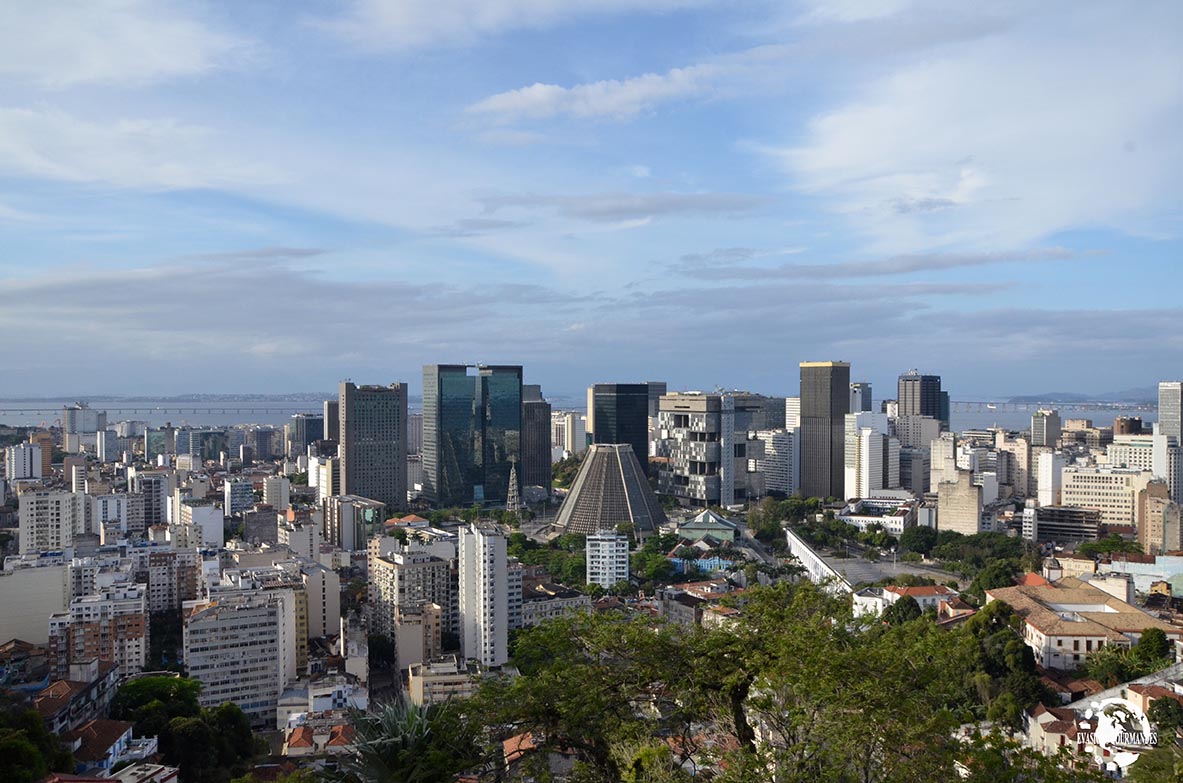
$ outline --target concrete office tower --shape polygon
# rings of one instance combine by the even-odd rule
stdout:
[[[68,434],[93,434],[107,428],[107,413],[89,408],[85,403],[78,403],[63,409],[62,424],[63,431]]]
[[[765,493],[779,492],[787,497],[798,493],[800,482],[800,430],[775,429],[757,430],[755,435],[764,445],[764,456],[758,460],[757,469],[763,474]]]
[[[922,416],[902,416],[895,419],[895,431],[900,443],[901,448],[910,448],[928,450],[932,442],[940,436],[942,424],[937,418]]]
[[[1178,440],[1159,432],[1152,436],[1152,448],[1153,452],[1151,469],[1155,478],[1164,479],[1168,485],[1171,499],[1178,503],[1183,501],[1183,451],[1180,447]]]
[[[585,556],[587,573],[587,582],[608,589],[621,582],[629,582],[629,538],[626,534],[614,532],[610,530],[603,530],[586,536]]]
[[[192,601],[184,604],[183,646],[186,675],[203,683],[199,698],[201,706],[212,709],[227,701],[239,705],[255,727],[274,729],[279,698],[285,684],[285,656],[292,641],[287,637],[292,630],[284,615],[290,610],[281,591],[260,590],[219,596],[216,601]]]
[[[1171,499],[1169,489],[1165,481],[1153,480],[1138,493],[1139,519],[1138,540],[1144,554],[1161,554],[1173,551],[1183,550],[1183,528],[1180,521],[1180,505]]]
[[[421,412],[419,413],[410,413],[408,417],[408,446],[407,451],[408,455],[418,455],[422,453],[423,433],[423,416]]]
[[[1030,444],[1026,438],[1009,439],[1006,432],[1002,430],[996,430],[994,447],[997,451],[1006,453],[1010,456],[1008,467],[1007,483],[1011,486],[1014,496],[1021,498],[1028,497],[1031,483],[1032,468]]]
[[[224,512],[226,516],[232,516],[243,513],[253,507],[255,502],[253,483],[245,478],[236,480],[227,480],[223,482]]]
[[[983,488],[974,482],[973,475],[970,471],[957,470],[955,481],[942,483],[937,486],[938,500],[937,524],[940,531],[950,530],[967,535],[972,535],[982,532]]]
[[[848,413],[844,418],[845,435],[844,452],[844,492],[840,497],[845,499],[873,497],[878,490],[899,488],[899,441],[891,435],[891,424],[886,414],[868,412]]]
[[[763,476],[756,467],[763,456],[763,442],[754,435],[756,431],[773,428],[780,420],[784,399],[745,393],[710,394],[688,392],[668,394],[661,398],[658,422],[661,436],[655,443],[656,456],[662,459],[658,475],[658,493],[676,497],[681,504],[697,506],[732,505],[745,499],[762,496],[764,492]]]
[[[349,495],[340,495],[327,498],[323,505],[325,540],[343,550],[352,551],[364,549],[372,536],[381,532],[388,515],[386,506],[380,501]]]
[[[1113,434],[1115,438],[1125,435],[1138,435],[1142,434],[1143,428],[1143,423],[1141,417],[1121,416],[1115,418],[1113,429]]]
[[[39,552],[60,551],[73,546],[74,537],[86,533],[86,494],[61,491],[36,491],[24,493],[20,498],[19,515],[19,541],[21,554]]]
[[[660,398],[668,392],[668,387],[666,382],[656,381],[649,381],[645,384],[648,388],[648,417],[655,419],[658,415],[660,404]]]
[[[666,518],[647,480],[645,472],[628,444],[592,444],[555,519],[554,526],[563,532],[587,535],[603,530],[616,530],[619,525],[630,525],[639,537],[646,537],[666,522]]]
[[[325,421],[322,414],[297,413],[292,416],[290,420],[285,426],[285,455],[290,458],[295,458],[306,453],[308,445],[314,442],[325,438]]]
[[[913,369],[898,377],[897,394],[898,416],[927,416],[942,421],[941,377],[937,375],[924,375]]]
[[[1176,443],[1183,445],[1183,381],[1159,382],[1158,393],[1158,413],[1157,432],[1176,439]]]
[[[286,512],[290,506],[290,480],[283,476],[272,476],[264,479],[263,496],[263,502],[271,506],[278,512]]]
[[[96,447],[95,454],[98,461],[104,463],[109,463],[117,461],[120,453],[119,442],[119,438],[114,430],[101,430],[96,435]]]
[[[495,365],[425,365],[423,371],[424,439],[423,447],[424,497],[438,507],[469,506],[475,503],[501,505],[506,502],[511,465],[521,459],[522,366]]]
[[[946,432],[930,444],[930,492],[936,492],[940,483],[957,482],[957,459],[955,434]]]
[[[801,399],[798,395],[797,397],[787,397],[785,400],[785,422],[784,427],[788,430],[795,430],[800,428],[801,422]]]
[[[1037,508],[1029,507],[1024,510],[1024,537],[1040,543],[1051,542],[1066,544],[1096,540],[1101,526],[1100,514],[1097,510],[1068,506],[1041,506]]]
[[[901,447],[899,454],[900,474],[900,487],[920,496],[930,492],[931,464],[930,449],[905,448]]]
[[[395,383],[388,386],[356,386],[350,382],[341,382],[339,396],[339,418],[341,490],[344,494],[369,498],[383,502],[389,511],[405,510],[407,502],[406,463],[407,428],[407,390],[405,384]]]
[[[644,383],[619,384],[615,383],[600,383],[591,387],[590,394],[592,401],[591,417],[594,423],[592,442],[596,444],[613,444],[626,443],[632,446],[634,454],[643,466],[648,462],[648,429],[649,385]]]
[[[1153,475],[1148,471],[1103,467],[1084,467],[1068,466],[1062,470],[1062,505],[1099,509],[1104,524],[1137,527],[1137,494],[1148,485]]]
[[[850,364],[845,362],[801,362],[800,367],[802,448],[801,493],[807,497],[841,497],[844,492],[845,446],[845,416],[849,411]]]
[[[543,397],[539,385],[522,385],[522,418],[521,465],[517,472],[517,477],[522,487],[535,486],[543,488],[549,496],[552,480],[552,468],[550,439],[551,413],[551,405]]]
[[[509,583],[506,538],[500,530],[494,527],[472,524],[459,530],[458,560],[459,564],[459,611],[461,651],[465,658],[478,661],[484,666],[500,666],[508,661],[507,636],[509,624]]]
[[[1040,409],[1032,416],[1031,427],[1031,446],[1040,446],[1055,447],[1060,439],[1062,428],[1059,412],[1054,410]]]
[[[1039,454],[1037,466],[1038,476],[1038,493],[1037,500],[1039,506],[1061,506],[1062,494],[1062,473],[1066,463],[1063,455],[1048,451]]]
[[[299,568],[307,599],[308,608],[307,631],[309,638],[322,638],[339,633],[341,621],[341,609],[340,605],[341,591],[340,577],[337,573],[319,563],[311,562],[301,562]]]
[[[43,472],[42,447],[32,443],[19,443],[9,447],[5,451],[5,478],[10,482],[25,479],[40,479],[49,475]]]
[[[41,477],[48,477],[52,475],[52,458],[53,442],[52,433],[40,431],[38,432],[33,432],[29,434],[28,443],[41,447]]]
[[[70,665],[86,663],[97,658],[101,662],[114,663],[120,667],[121,676],[130,677],[142,672],[147,662],[149,647],[149,612],[146,586],[142,584],[120,584],[101,587],[97,592],[72,599],[68,611],[49,616],[47,652],[51,680],[68,679]]]
[[[872,388],[870,382],[852,382],[850,385],[850,412],[852,413],[872,411]]]
[[[586,418],[578,412],[566,411],[556,411],[552,413],[551,430],[551,439],[552,449],[556,452],[560,452],[553,461],[563,458],[580,455],[586,451],[587,443],[585,424]]]
[[[323,404],[324,434],[324,439],[336,442],[340,442],[340,409],[339,400],[325,400]]]

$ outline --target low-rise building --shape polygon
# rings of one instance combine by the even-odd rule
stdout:
[[[910,492],[885,490],[871,497],[854,499],[837,514],[837,519],[865,531],[872,525],[881,525],[888,534],[898,537],[908,528],[916,525],[918,503]]]

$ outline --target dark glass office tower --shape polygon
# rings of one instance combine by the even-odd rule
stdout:
[[[941,377],[936,375],[922,375],[916,370],[912,370],[899,376],[897,394],[898,416],[926,416],[942,420]]]
[[[800,423],[802,440],[801,457],[801,492],[806,497],[842,497],[844,493],[845,441],[845,415],[850,412],[850,364],[843,362],[801,362],[800,367]]]
[[[522,398],[522,366],[425,365],[423,372],[423,445],[422,458],[425,497],[438,507],[505,503],[511,466],[521,459]]]
[[[406,459],[408,399],[406,385],[399,383],[382,386],[357,386],[350,382],[341,382],[339,389],[338,409],[339,418],[341,489],[343,494],[354,495],[382,502],[390,511],[406,509],[407,482]]]
[[[550,491],[552,480],[551,445],[551,405],[543,397],[539,385],[523,385],[521,460],[517,473],[522,486],[540,486]]]
[[[646,464],[648,451],[649,383],[622,384],[595,384],[593,388],[594,422],[593,442],[599,444],[630,444],[642,465]]]

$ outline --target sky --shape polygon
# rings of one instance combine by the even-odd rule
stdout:
[[[0,4],[0,324],[7,350],[0,396],[322,391],[347,377],[358,383],[408,382],[417,394],[424,363],[515,363],[551,398],[575,398],[591,382],[666,379],[671,389],[739,388],[772,394],[796,392],[799,361],[841,359],[882,398],[909,367],[942,375],[954,398],[1063,391],[1103,394],[1183,376],[1183,4],[1174,1],[933,3],[925,0],[423,0],[230,3],[68,0]]]

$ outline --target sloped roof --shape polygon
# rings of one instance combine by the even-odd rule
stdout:
[[[555,526],[565,533],[588,535],[603,530],[612,530],[622,523],[631,524],[636,532],[642,535],[652,532],[667,521],[665,515],[631,446],[627,444],[593,444],[588,451],[555,520]]]
[[[67,733],[64,738],[68,741],[80,740],[81,744],[74,754],[76,760],[84,762],[96,762],[107,758],[111,748],[122,736],[134,727],[130,722],[100,719],[90,721],[79,729]]]

